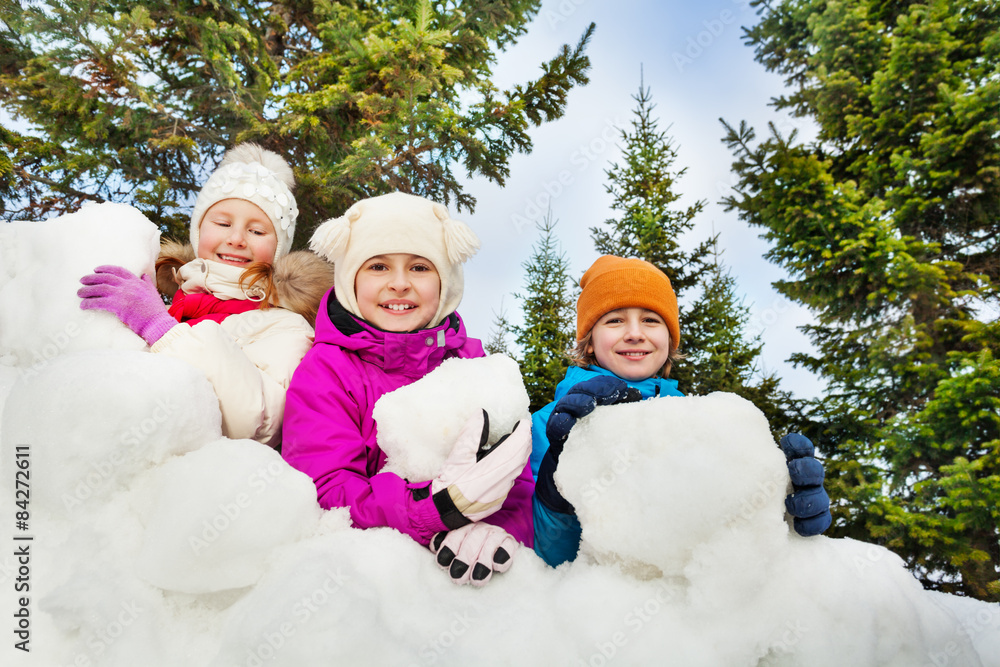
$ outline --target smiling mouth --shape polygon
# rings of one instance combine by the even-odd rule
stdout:
[[[238,263],[249,263],[251,260],[248,258],[234,256],[230,255],[218,254],[217,256],[223,261],[235,262]]]
[[[639,359],[643,358],[651,352],[633,351],[627,351],[625,352],[618,352],[619,355],[629,359]]]
[[[392,312],[403,312],[415,309],[418,307],[416,305],[400,304],[384,304],[380,306],[383,310],[388,310]]]

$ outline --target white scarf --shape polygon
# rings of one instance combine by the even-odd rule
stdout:
[[[245,270],[239,267],[198,258],[174,270],[175,279],[185,293],[208,293],[221,300],[238,299],[242,300],[261,301],[265,298],[265,291],[260,286],[240,287],[240,278]]]

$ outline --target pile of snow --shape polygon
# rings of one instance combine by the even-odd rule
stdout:
[[[221,438],[218,406],[204,376],[182,362],[147,353],[127,330],[97,313],[79,314],[72,283],[99,263],[118,263],[140,270],[150,263],[150,224],[123,208],[105,204],[49,223],[6,227],[0,247],[19,247],[16,270],[5,264],[0,293],[0,409],[0,492],[5,513],[0,562],[0,614],[9,623],[2,651],[4,665],[150,665],[235,666],[339,664],[414,665],[672,664],[709,667],[803,665],[1000,665],[1000,611],[995,605],[923,591],[890,551],[850,540],[803,539],[789,533],[781,505],[787,482],[783,461],[756,409],[735,397],[666,398],[599,410],[578,425],[568,443],[557,481],[582,515],[585,553],[574,563],[551,570],[528,549],[518,551],[512,569],[482,589],[454,586],[426,549],[391,529],[354,530],[345,510],[319,511],[312,482],[257,442]],[[416,436],[396,448],[429,449],[409,457],[418,465],[431,466],[441,430],[482,408],[515,421],[523,411],[522,388],[511,388],[509,364],[496,359],[452,362],[406,390],[387,396],[379,431]],[[78,321],[80,333],[39,364],[34,355],[48,330],[7,329],[22,316],[37,324]],[[16,472],[29,471],[28,530],[15,529]],[[22,289],[26,274],[52,281],[51,294],[36,291],[30,300],[7,292]],[[472,395],[469,381],[504,391]],[[26,632],[30,654],[14,648],[23,638]],[[101,244],[83,242],[102,228]],[[72,255],[77,276],[64,266]]]
[[[583,526],[582,552],[596,563],[614,566],[641,579],[668,582],[678,636],[695,638],[680,664],[851,665],[925,665],[951,646],[947,664],[978,664],[977,653],[960,620],[940,597],[926,593],[895,554],[883,548],[849,539],[800,538],[790,531],[784,517],[784,498],[789,489],[784,456],[771,437],[763,413],[737,395],[720,393],[702,397],[664,397],[606,408],[579,423],[569,437],[555,480],[577,510]],[[1000,611],[979,602],[996,625]],[[712,660],[704,660],[702,644],[711,644]],[[992,652],[993,663],[1000,659],[1000,652]]]

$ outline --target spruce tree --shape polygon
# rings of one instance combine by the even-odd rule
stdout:
[[[761,227],[771,246],[767,256],[790,273],[776,289],[813,310],[817,323],[807,328],[818,354],[792,357],[827,381],[830,393],[810,405],[811,434],[828,456],[828,489],[841,500],[835,507],[836,533],[879,542],[899,553],[927,587],[990,599],[1000,596],[998,425],[1000,312],[1000,120],[996,112],[1000,91],[1000,9],[995,2],[942,0],[934,3],[794,0],[776,3],[757,2],[762,20],[746,34],[759,62],[786,77],[788,93],[774,101],[777,108],[814,120],[819,131],[815,140],[806,143],[772,130],[761,142],[747,125],[726,126],[740,184],[728,203],[748,223]]]
[[[534,79],[501,91],[490,82],[497,52],[516,42],[538,10],[538,0],[432,2],[291,2],[152,0],[139,4],[105,0],[0,2],[0,104],[26,131],[7,125],[0,163],[0,204],[5,218],[36,219],[77,209],[84,200],[112,200],[134,204],[164,229],[183,230],[191,198],[228,146],[253,140],[286,156],[296,171],[301,224],[296,241],[304,245],[316,224],[341,213],[356,199],[396,190],[422,195],[469,210],[475,202],[458,181],[458,170],[503,184],[514,152],[531,152],[530,128],[562,116],[570,88],[586,83],[589,60],[584,53],[593,25],[575,46],[563,46]]]
[[[530,402],[530,409],[533,413],[552,400],[556,386],[563,377],[568,366],[568,354],[575,342],[575,300],[570,291],[569,262],[560,248],[555,233],[556,223],[550,211],[537,227],[541,236],[534,246],[531,258],[522,264],[525,271],[524,293],[515,296],[521,300],[524,324],[512,326],[520,353],[519,362]]]
[[[500,312],[494,312],[494,320],[491,328],[489,337],[484,345],[484,351],[488,354],[501,354],[514,357],[509,345],[508,336],[513,329],[506,312],[501,302]]]
[[[686,173],[686,168],[676,168],[678,152],[667,130],[661,130],[649,89],[641,81],[639,91],[633,98],[636,102],[630,127],[620,129],[622,157],[606,170],[607,182],[605,188],[612,198],[611,208],[618,216],[604,220],[603,225],[590,229],[598,253],[645,259],[667,273],[678,295],[695,286],[709,266],[704,258],[711,253],[711,240],[707,240],[690,252],[681,248],[681,237],[695,226],[694,219],[704,208],[704,200],[678,210],[677,203],[681,196],[676,190],[677,181]]]

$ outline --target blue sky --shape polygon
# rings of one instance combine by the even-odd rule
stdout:
[[[713,0],[702,2],[635,0],[548,0],[519,43],[500,56],[493,78],[501,89],[537,76],[537,65],[555,54],[562,43],[575,44],[591,20],[598,26],[588,51],[592,65],[589,85],[570,92],[566,116],[533,131],[534,152],[513,158],[510,177],[503,188],[482,179],[469,181],[468,191],[479,199],[475,214],[462,216],[479,234],[484,247],[466,268],[466,294],[460,310],[472,335],[487,338],[501,304],[513,320],[521,316],[514,294],[523,288],[523,262],[528,259],[539,234],[530,221],[541,218],[549,205],[558,224],[556,231],[571,264],[572,275],[577,279],[596,257],[588,229],[610,217],[604,170],[619,157],[617,127],[628,126],[642,72],[662,128],[668,128],[680,155],[676,165],[688,169],[677,185],[684,206],[702,198],[707,204],[686,244],[692,244],[719,232],[723,263],[729,266],[750,309],[752,329],[763,334],[765,368],[780,373],[784,387],[802,396],[819,394],[821,386],[815,377],[784,362],[792,352],[809,350],[809,341],[796,327],[811,321],[807,311],[781,297],[770,285],[786,274],[762,258],[768,245],[733,212],[725,212],[718,201],[730,191],[732,156],[724,144],[720,117],[735,125],[744,119],[763,136],[772,121],[785,133],[795,128],[807,135],[809,123],[779,114],[768,103],[784,89],[782,81],[753,60],[753,51],[742,42],[743,26],[753,25],[758,19],[745,0]]]

